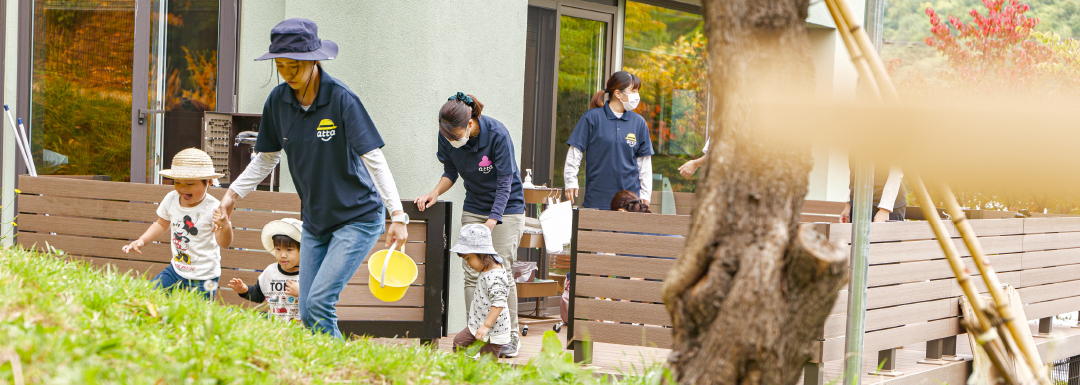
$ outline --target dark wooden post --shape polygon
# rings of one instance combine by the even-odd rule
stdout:
[[[877,364],[880,370],[874,372],[870,372],[869,374],[893,377],[897,377],[903,375],[903,372],[897,371],[896,360],[896,348],[879,351]]]
[[[824,379],[823,364],[819,363],[811,363],[804,364],[804,374],[803,385],[824,385]]]
[[[1039,319],[1039,324],[1038,335],[1043,337],[1051,335],[1053,330],[1053,317],[1047,317]]]
[[[964,361],[964,358],[957,357],[956,353],[957,343],[957,336],[945,337],[947,338],[942,339],[943,343],[942,350],[942,359],[948,361]]]
[[[943,365],[950,363],[942,359],[943,355],[943,351],[944,339],[936,339],[926,342],[926,354],[925,359],[918,361],[920,364]]]

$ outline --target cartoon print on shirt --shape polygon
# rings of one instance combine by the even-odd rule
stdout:
[[[636,145],[636,138],[635,134],[631,133],[629,133],[626,137],[625,139],[627,144],[631,146],[632,147]]]
[[[336,133],[336,126],[332,120],[328,119],[322,119],[319,124],[317,131],[317,137],[324,141],[328,141],[334,137]]]
[[[176,252],[173,258],[173,260],[186,264],[191,264],[191,258],[187,253],[190,240],[187,235],[193,236],[198,234],[198,229],[195,223],[189,215],[185,215],[182,221],[173,224],[173,227],[182,228],[182,231],[172,231],[173,244]]]
[[[492,162],[487,156],[483,156],[478,166],[478,170],[484,173],[485,174],[487,174],[493,169]]]

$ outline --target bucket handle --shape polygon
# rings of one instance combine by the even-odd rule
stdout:
[[[380,281],[380,288],[385,288],[385,276],[389,262],[390,257],[392,256],[394,251],[397,247],[397,240],[395,240],[385,254]],[[401,246],[401,252],[404,254],[405,243],[403,242]]]

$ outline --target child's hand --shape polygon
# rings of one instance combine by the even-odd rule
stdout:
[[[298,281],[290,280],[286,282],[286,293],[291,296],[299,298],[299,288]]]
[[[212,218],[213,222],[213,231],[217,231],[223,228],[232,227],[228,215],[224,213],[224,210],[215,210]]]
[[[248,291],[247,286],[242,279],[238,278],[232,278],[229,282],[228,286],[239,294],[244,294]]]
[[[142,255],[141,248],[146,244],[140,239],[130,243],[130,244],[121,248],[124,253],[128,253],[133,250]]]
[[[490,330],[490,328],[485,325],[481,325],[477,330],[476,334],[474,336],[476,340],[483,341],[484,339],[487,335]]]

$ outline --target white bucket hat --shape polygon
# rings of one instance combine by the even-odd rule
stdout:
[[[457,243],[450,251],[459,254],[488,254],[493,255],[495,259],[499,264],[503,264],[503,260],[494,249],[490,229],[482,224],[468,224],[461,227]]]
[[[160,175],[167,178],[174,179],[215,179],[225,176],[216,172],[211,157],[203,151],[195,148],[188,148],[177,153],[172,160],[171,169],[165,169],[160,171]]]
[[[274,247],[273,237],[277,235],[285,235],[300,243],[302,236],[302,221],[291,218],[285,218],[272,221],[263,227],[261,235],[261,239],[264,247],[268,252],[273,253]]]

